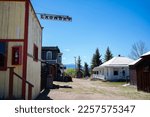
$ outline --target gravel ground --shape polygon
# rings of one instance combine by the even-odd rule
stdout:
[[[94,81],[89,79],[79,79],[73,78],[73,82],[54,82],[55,85],[59,86],[59,87],[55,89],[51,89],[47,96],[48,97],[54,100],[135,100],[133,99],[140,100],[150,100],[150,93],[141,92],[137,91],[136,87],[128,85],[126,86],[122,86],[126,83],[124,82],[105,82],[98,80]]]

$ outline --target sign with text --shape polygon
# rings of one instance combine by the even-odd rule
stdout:
[[[72,17],[63,15],[57,15],[51,14],[47,14],[37,13],[40,14],[40,18],[46,20],[51,20],[62,21],[66,21],[71,22],[72,21]]]

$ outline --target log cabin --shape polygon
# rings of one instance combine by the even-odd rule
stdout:
[[[41,56],[42,34],[42,28],[40,23],[37,17],[30,0],[1,0],[0,3],[0,99],[33,99],[37,97],[40,92],[41,61]]]

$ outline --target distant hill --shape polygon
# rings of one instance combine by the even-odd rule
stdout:
[[[75,69],[75,64],[65,64],[66,68],[66,69],[71,68],[71,69]]]

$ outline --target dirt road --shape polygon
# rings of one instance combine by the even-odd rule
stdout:
[[[50,90],[49,94],[48,95],[51,99],[58,100],[112,100],[117,99],[115,100],[122,99],[120,100],[127,99],[150,99],[150,95],[149,93],[139,92],[136,89],[136,87],[130,86],[122,86],[126,83],[118,82],[120,83],[114,82],[103,82],[99,80],[97,81],[92,81],[89,79],[78,79],[74,78],[73,81],[73,82],[66,83],[62,82],[54,82],[55,85],[59,85],[59,87],[58,89],[54,89]]]

